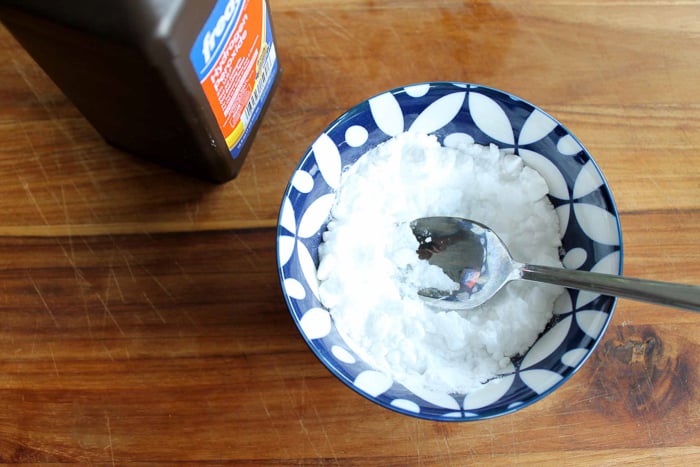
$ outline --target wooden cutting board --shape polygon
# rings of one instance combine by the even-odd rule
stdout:
[[[0,29],[0,462],[101,464],[148,463],[330,464],[337,465],[597,464],[691,465],[700,462],[700,318],[695,314],[621,300],[603,341],[580,372],[551,396],[517,413],[484,422],[459,424],[423,422],[374,406],[337,381],[308,350],[287,313],[277,279],[274,229],[281,197],[299,159],[324,127],[349,107],[374,94],[410,83],[435,80],[467,81],[500,88],[535,103],[567,125],[589,149],[609,182],[621,215],[626,274],[700,285],[700,85],[700,7],[696,2],[575,0],[522,2],[452,1],[270,1],[283,76],[239,178],[225,185],[211,185],[125,154],[107,145],[4,28]]]

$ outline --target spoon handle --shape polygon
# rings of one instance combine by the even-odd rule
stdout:
[[[558,285],[647,302],[667,306],[671,306],[692,311],[700,312],[700,286],[689,285],[618,276],[614,275],[536,265],[522,264],[519,269],[522,279]]]

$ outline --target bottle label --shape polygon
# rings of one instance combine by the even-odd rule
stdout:
[[[260,115],[264,104],[270,93],[278,68],[277,56],[273,40],[269,15],[265,0],[218,0],[190,51],[190,60],[196,72],[203,90],[225,139],[232,156],[238,157],[249,134]]]

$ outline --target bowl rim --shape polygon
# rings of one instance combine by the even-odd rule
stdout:
[[[333,376],[352,390],[372,403],[395,412],[415,418],[431,421],[446,422],[472,422],[500,417],[519,411],[540,401],[568,382],[581,368],[591,356],[603,338],[611,321],[619,298],[610,295],[611,302],[608,315],[600,330],[598,337],[593,340],[586,354],[571,370],[567,376],[563,377],[546,390],[523,402],[511,404],[508,408],[491,413],[457,417],[438,416],[411,411],[384,402],[355,385],[335,368],[333,361],[319,351],[303,330],[299,321],[293,313],[294,305],[290,302],[290,297],[285,291],[284,278],[279,249],[279,240],[283,228],[281,224],[285,201],[293,188],[292,181],[293,175],[312,154],[313,143],[322,135],[330,132],[349,118],[362,112],[362,107],[373,98],[386,94],[394,95],[405,92],[408,88],[421,86],[436,87],[452,86],[467,89],[483,89],[525,104],[540,112],[559,126],[578,144],[599,176],[608,197],[610,211],[613,215],[617,229],[619,257],[617,267],[618,275],[623,275],[624,256],[623,234],[619,211],[609,184],[595,159],[579,139],[567,126],[537,105],[512,93],[491,86],[468,82],[444,80],[446,81],[426,81],[407,84],[376,93],[360,101],[337,116],[321,130],[308,146],[298,161],[283,193],[277,218],[276,231],[276,261],[278,277],[287,308],[298,331],[313,354]]]

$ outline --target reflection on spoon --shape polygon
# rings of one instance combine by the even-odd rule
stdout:
[[[433,288],[418,291],[422,298],[437,308],[467,310],[483,304],[493,296],[510,281],[520,279],[558,285],[695,311],[700,311],[700,286],[678,284],[624,277],[614,275],[519,263],[513,259],[501,239],[485,225],[466,219],[450,217],[427,217],[411,221],[411,227],[420,244],[418,251],[419,257],[441,268],[454,281],[459,284],[459,290],[445,291]]]

